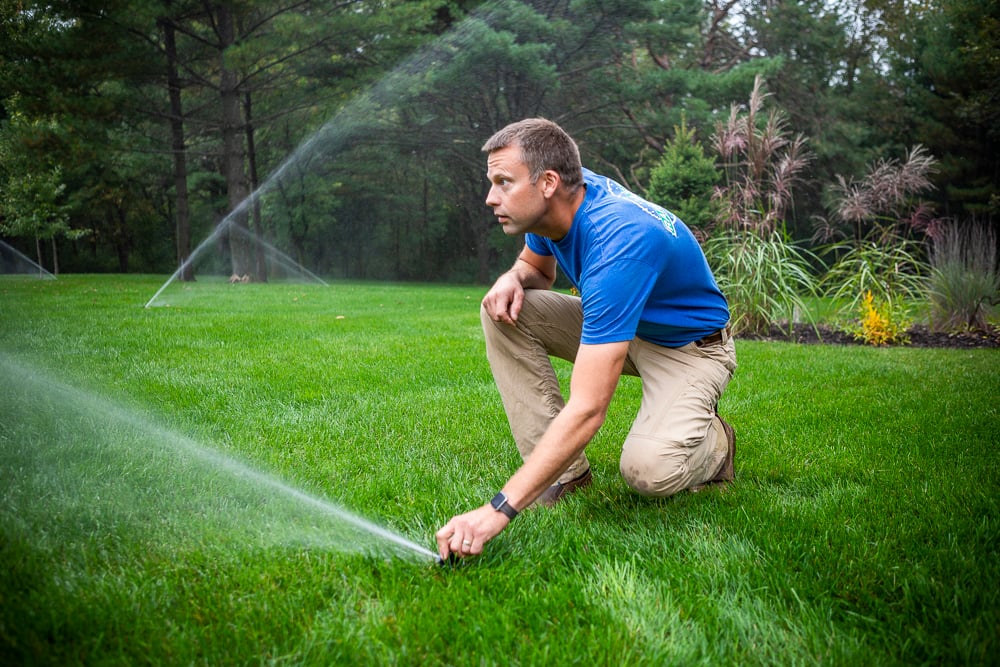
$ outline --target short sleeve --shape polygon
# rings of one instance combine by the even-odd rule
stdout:
[[[526,245],[530,250],[539,255],[548,256],[553,255],[553,252],[544,239],[535,234],[529,233],[525,235],[525,241]]]

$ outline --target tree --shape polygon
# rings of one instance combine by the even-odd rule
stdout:
[[[0,34],[14,38],[0,47],[0,82],[6,92],[17,95],[16,108],[34,118],[57,114],[65,124],[88,130],[47,138],[47,155],[62,164],[70,192],[92,192],[104,205],[129,201],[77,180],[74,165],[90,164],[79,175],[112,174],[107,168],[93,168],[100,159],[113,166],[115,152],[160,152],[174,155],[175,235],[180,260],[190,251],[191,226],[185,223],[185,211],[199,212],[216,205],[215,182],[200,171],[214,169],[223,177],[226,200],[217,215],[232,215],[240,225],[247,226],[245,206],[257,213],[259,201],[247,200],[263,173],[288,156],[277,148],[286,142],[267,142],[270,127],[289,130],[292,142],[298,143],[366,83],[426,36],[445,0],[289,0],[278,5],[256,1],[238,3],[177,0],[92,2],[63,0],[55,3],[22,3],[0,16]],[[83,202],[73,218],[95,229],[114,225],[93,239],[123,239],[115,247],[120,251],[134,244],[123,242],[141,222],[120,215],[102,216]],[[248,247],[237,247],[232,271],[262,276]],[[117,141],[135,141],[131,129],[154,122],[167,122],[147,135],[145,144],[116,146]],[[264,236],[263,221],[258,221],[257,236]],[[153,212],[155,205],[133,207]],[[40,147],[22,146],[28,154]]]
[[[140,45],[118,39],[121,30],[101,18],[101,13],[117,15],[124,3],[56,2],[52,3],[23,3],[17,10],[3,14],[0,26],[0,88],[7,94],[3,102],[10,113],[24,119],[20,127],[6,126],[13,161],[5,166],[7,178],[21,178],[27,170],[59,168],[64,185],[69,225],[75,230],[83,230],[91,243],[108,243],[114,245],[119,271],[128,267],[127,252],[137,244],[131,225],[131,215],[148,207],[132,198],[149,173],[123,173],[130,166],[120,157],[126,153],[146,151],[157,136],[128,116],[128,110],[135,106],[136,88],[123,82],[140,81],[147,75],[148,52]]]
[[[690,227],[699,230],[711,227],[717,215],[717,201],[711,196],[720,176],[713,159],[706,156],[702,147],[695,139],[695,131],[686,127],[686,122],[683,118],[681,125],[674,128],[674,137],[667,145],[660,161],[651,171],[649,187],[646,194],[651,200],[673,211]]]
[[[516,1],[493,6],[489,12],[477,13],[460,24],[454,31],[435,42],[419,62],[434,62],[437,66],[413,70],[407,80],[400,80],[399,99],[393,100],[386,118],[391,135],[400,146],[409,146],[418,156],[431,156],[438,168],[450,174],[452,186],[452,227],[458,256],[472,253],[476,261],[475,280],[487,283],[495,269],[497,248],[511,245],[493,243],[497,225],[484,203],[486,194],[483,158],[479,148],[490,133],[514,120],[547,113],[560,85],[554,58],[559,48],[553,45],[563,31],[573,31],[564,20]]]
[[[859,98],[856,108],[858,122],[868,130],[873,153],[864,158],[867,164],[878,158],[903,159],[913,145],[923,145],[938,161],[934,199],[940,214],[954,218],[995,218],[1000,209],[1000,139],[998,102],[1000,88],[1000,6],[990,0],[949,0],[927,3],[868,0],[867,22],[874,37],[883,45],[877,53],[876,68],[858,79],[852,94]]]
[[[788,126],[808,137],[812,156],[809,177],[800,181],[796,207],[786,217],[788,228],[807,238],[812,217],[823,214],[821,194],[824,186],[832,181],[835,173],[854,173],[879,154],[878,126],[862,121],[874,101],[857,91],[860,77],[878,77],[879,46],[882,42],[864,0],[762,0],[750,4],[747,19],[759,53],[773,59],[778,66],[764,78],[772,101],[786,116]]]
[[[609,42],[604,65],[591,71],[581,92],[595,106],[609,107],[601,121],[586,129],[582,136],[590,159],[639,192],[648,182],[650,168],[659,160],[671,138],[671,130],[682,123],[706,137],[711,133],[716,112],[743,98],[756,75],[775,71],[778,63],[757,53],[756,37],[747,30],[748,16],[737,2],[686,0],[645,1],[622,5],[596,2],[590,4],[606,7],[620,23],[617,28],[600,32]]]
[[[160,30],[165,61],[166,80],[169,102],[168,121],[170,129],[175,195],[175,227],[177,260],[181,270],[179,277],[182,281],[190,281],[194,279],[193,269],[188,262],[192,250],[191,241],[191,227],[188,184],[187,149],[185,135],[182,86],[179,70],[180,64],[174,19],[168,16],[159,16],[156,21]],[[165,0],[164,7],[168,12],[172,6],[170,0]]]
[[[59,167],[47,171],[29,171],[17,176],[11,176],[0,192],[0,232],[15,237],[33,238],[35,242],[37,262],[39,266],[44,266],[41,246],[42,240],[51,242],[53,274],[59,275],[59,264],[56,238],[78,238],[82,232],[70,230],[68,208],[65,202],[65,186],[62,182]]]

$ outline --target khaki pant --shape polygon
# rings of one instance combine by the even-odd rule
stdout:
[[[700,347],[692,343],[680,348],[663,347],[636,338],[631,342],[623,373],[642,378],[641,407],[621,450],[620,469],[625,481],[641,495],[668,496],[711,480],[721,467],[728,448],[726,436],[714,409],[736,367],[734,341]],[[574,362],[579,345],[582,326],[581,299],[548,290],[526,290],[524,303],[516,326],[495,322],[482,310],[481,315],[486,341],[487,355],[518,449],[525,461],[565,403],[549,355]],[[565,483],[586,471],[590,464],[582,453],[558,480]]]

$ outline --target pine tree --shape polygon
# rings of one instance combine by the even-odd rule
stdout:
[[[656,166],[651,171],[647,197],[678,215],[688,226],[697,229],[705,229],[713,224],[717,207],[712,195],[713,189],[720,177],[713,160],[706,155],[702,146],[695,140],[695,131],[686,127],[686,119],[682,119],[681,125],[674,127],[675,133],[673,139],[666,145],[664,154]]]

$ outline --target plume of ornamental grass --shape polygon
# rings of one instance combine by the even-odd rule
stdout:
[[[741,231],[750,231],[766,237],[775,231],[783,220],[792,203],[792,192],[801,172],[812,159],[802,135],[791,136],[787,130],[785,117],[779,110],[771,109],[763,117],[764,103],[769,94],[764,92],[762,80],[758,74],[745,111],[734,104],[726,121],[717,123],[712,145],[722,160],[726,182],[716,187],[713,196],[721,205],[720,223],[726,228]]]
[[[935,188],[929,176],[935,172],[937,161],[923,146],[917,145],[910,149],[904,160],[881,159],[870,165],[867,173],[860,181],[850,180],[839,174],[832,190],[833,201],[832,206],[833,220],[819,219],[813,241],[828,242],[847,235],[849,229],[855,242],[868,238],[881,245],[892,242],[896,234],[909,230],[920,231],[932,237],[942,222],[934,216],[933,209],[925,202],[914,199],[919,193]]]

